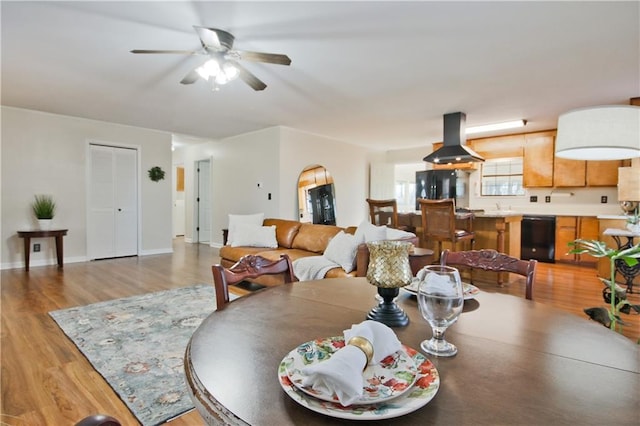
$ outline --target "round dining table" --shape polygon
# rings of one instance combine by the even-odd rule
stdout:
[[[353,420],[358,415],[335,415],[336,410],[311,410],[283,389],[279,367],[289,353],[304,342],[342,335],[344,330],[365,320],[368,312],[378,303],[375,297],[377,289],[364,278],[336,278],[301,282],[263,289],[234,301],[207,317],[193,335],[186,349],[184,363],[188,388],[197,410],[208,424],[279,425],[375,424],[396,425],[605,425],[637,425],[640,418],[640,346],[625,337],[590,320],[515,296],[481,292],[465,302],[464,310],[457,322],[447,330],[445,338],[458,347],[458,355],[448,358],[427,356],[437,371],[439,386],[434,396],[419,408],[381,421]],[[415,296],[403,290],[396,302],[411,318],[408,326],[393,329],[403,344],[420,352],[420,343],[431,336],[430,328],[420,315]]]

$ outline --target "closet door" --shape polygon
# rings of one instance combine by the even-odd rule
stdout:
[[[90,169],[89,180],[88,214],[87,223],[88,253],[89,259],[96,259],[137,255],[137,220],[138,216],[137,169],[137,150],[99,145],[91,145],[89,165]]]

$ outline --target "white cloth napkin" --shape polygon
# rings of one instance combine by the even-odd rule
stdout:
[[[330,395],[335,393],[340,403],[344,406],[350,405],[362,397],[364,384],[363,371],[367,361],[365,355],[362,350],[352,345],[347,345],[336,352],[326,361],[302,369],[301,373],[306,376],[303,380],[302,386],[310,386],[315,390]],[[374,352],[371,364],[376,364],[388,356],[401,349],[401,344],[393,330],[384,324],[376,321],[367,320],[361,323],[353,325],[350,329],[344,331],[344,338],[346,343],[351,338],[357,336],[364,337],[372,344]]]

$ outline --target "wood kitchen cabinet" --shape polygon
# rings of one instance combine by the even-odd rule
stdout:
[[[586,184],[586,161],[582,160],[573,160],[555,157],[554,164],[553,179],[554,187],[584,187]]]
[[[485,159],[521,157],[524,155],[524,150],[525,134],[516,134],[512,135],[475,139],[468,141],[468,145]]]
[[[523,174],[523,183],[525,187],[553,187],[554,151],[555,131],[543,132],[525,134]]]
[[[573,216],[557,216],[556,219],[555,246],[555,255],[554,257],[556,261],[568,261],[575,262],[575,255],[571,254],[567,254],[571,247],[569,247],[568,243],[576,239],[577,231],[577,217]]]
[[[618,180],[618,167],[626,167],[630,165],[630,160],[610,160],[608,161],[586,161],[586,185],[590,187],[617,186]]]
[[[568,243],[578,239],[597,240],[599,236],[599,223],[597,217],[585,216],[556,216],[556,233],[555,254],[554,259],[558,261],[589,263],[596,264],[596,259],[588,255],[583,255],[567,254],[571,248]]]

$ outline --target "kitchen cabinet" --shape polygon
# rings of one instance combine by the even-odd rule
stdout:
[[[586,185],[590,187],[617,186],[618,180],[618,167],[626,167],[630,165],[630,160],[610,160],[608,161],[586,161]]]
[[[587,263],[596,263],[595,258],[587,255],[583,255],[567,254],[571,248],[568,243],[578,239],[597,240],[599,235],[599,223],[597,217],[585,216],[556,216],[556,224],[555,261],[561,261]]]
[[[571,160],[555,157],[554,162],[553,183],[553,187],[594,187],[617,186],[618,176],[618,167],[625,167],[631,162],[627,160],[593,161],[575,160]]]
[[[470,147],[484,158],[489,159],[503,158],[522,157],[524,154],[524,150],[525,134],[514,134],[516,135],[511,135],[476,139],[470,140],[467,143]]]
[[[584,187],[586,184],[586,161],[582,160],[573,160],[556,157],[554,159],[554,164],[553,179],[554,187]]]
[[[543,132],[525,134],[523,174],[523,183],[525,187],[553,187],[554,147],[555,131]]]
[[[557,216],[556,219],[555,246],[555,261],[575,261],[575,255],[566,253],[572,248],[567,244],[576,239],[577,227],[577,217],[573,216]]]

